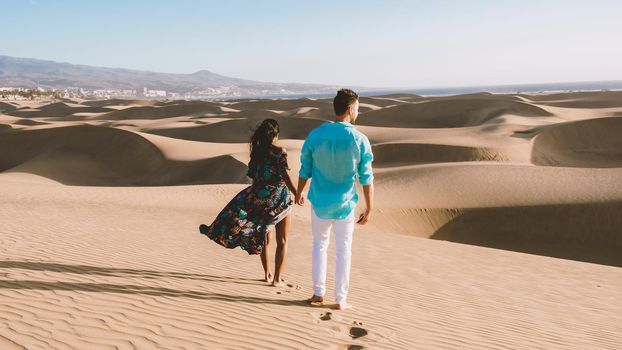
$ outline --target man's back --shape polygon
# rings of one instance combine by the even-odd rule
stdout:
[[[358,94],[349,89],[340,89],[334,99],[335,122],[323,124],[311,132],[305,141],[301,151],[301,167],[295,196],[297,205],[303,205],[305,201],[303,191],[312,177],[311,187],[308,198],[312,201],[311,229],[313,234],[312,272],[313,284],[313,296],[308,300],[312,303],[322,303],[326,292],[327,251],[330,239],[330,231],[333,230],[335,235],[335,301],[340,311],[352,307],[347,302],[352,251],[352,245],[355,222],[363,226],[369,221],[373,207],[373,198],[374,192],[372,166],[373,156],[369,140],[351,125],[357,121],[359,107]],[[354,212],[358,199],[356,184],[357,177],[362,186],[365,199],[365,209],[356,221]]]
[[[328,219],[342,219],[349,215],[355,207],[358,200],[355,184],[357,177],[362,185],[366,185],[371,183],[373,179],[371,164],[373,157],[367,137],[355,129],[350,123],[345,122],[323,123],[311,132],[307,138],[301,152],[301,167],[299,175],[304,179],[312,178],[311,186],[308,197],[313,204],[313,208],[318,217]]]

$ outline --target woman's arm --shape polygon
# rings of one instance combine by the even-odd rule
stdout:
[[[296,189],[289,175],[289,168],[287,160],[287,153],[285,149],[284,148],[280,148],[281,152],[282,152],[280,157],[279,160],[279,170],[282,174],[282,177],[286,184],[289,190],[291,191],[294,196],[296,196]]]
[[[290,176],[288,171],[284,171],[283,178],[287,186],[294,196],[296,196],[297,190],[296,192],[296,188],[293,183]]]

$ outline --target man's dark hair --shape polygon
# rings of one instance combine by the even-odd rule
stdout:
[[[353,104],[357,101],[359,97],[357,93],[350,89],[340,89],[335,97],[333,102],[334,110],[337,116],[345,114],[349,106]]]

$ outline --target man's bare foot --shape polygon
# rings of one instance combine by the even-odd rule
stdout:
[[[352,307],[352,305],[347,303],[343,303],[341,304],[335,304],[334,309],[337,310],[344,310],[351,309]]]
[[[273,281],[272,280],[273,276],[271,272],[267,272],[265,275],[264,281],[269,283]]]
[[[312,305],[321,305],[323,302],[323,297],[314,295],[310,298],[306,300]]]

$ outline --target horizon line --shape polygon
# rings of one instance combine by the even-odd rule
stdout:
[[[132,68],[92,65],[80,63],[75,63],[63,61],[57,61],[50,59],[43,58],[23,57],[12,56],[5,54],[0,54],[0,57],[4,57],[20,59],[46,61],[58,64],[65,64],[77,66],[83,66],[106,69],[115,69],[151,73],[179,75],[193,75],[202,72],[206,72],[228,78],[244,80],[256,82],[280,84],[297,84],[312,85],[339,86],[355,88],[361,91],[384,90],[400,91],[401,90],[425,90],[448,89],[483,88],[498,87],[496,88],[511,87],[516,87],[534,85],[567,84],[602,83],[609,83],[622,82],[622,77],[618,79],[577,80],[561,81],[529,82],[515,82],[509,83],[505,82],[496,84],[480,84],[464,85],[460,84],[454,85],[440,85],[399,87],[391,86],[382,87],[364,86],[358,86],[346,84],[318,83],[296,82],[291,81],[287,82],[276,82],[255,80],[225,75],[218,73],[208,69],[202,69],[189,73],[178,73]]]

